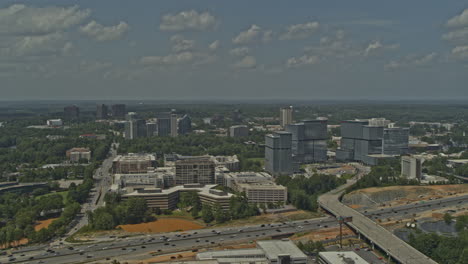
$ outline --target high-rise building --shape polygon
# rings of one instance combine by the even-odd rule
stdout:
[[[125,126],[125,138],[128,139],[133,139],[141,137],[145,137],[147,136],[147,132],[146,121],[142,119],[138,119],[138,118],[137,114],[133,112],[129,112],[126,116],[127,123],[126,121]]]
[[[64,118],[67,119],[77,119],[79,118],[80,110],[78,106],[74,105],[72,105],[64,107]]]
[[[113,118],[123,118],[125,117],[126,109],[126,105],[124,104],[115,104],[111,106],[112,110],[112,114]]]
[[[231,126],[229,130],[229,136],[232,137],[247,137],[249,133],[249,131],[248,126],[244,125],[234,125],[236,126]]]
[[[402,156],[401,159],[401,176],[407,179],[415,179],[420,180],[422,175],[422,161],[420,158],[412,156]]]
[[[147,131],[146,133],[148,137],[157,136],[157,123],[151,122],[150,123],[146,123],[146,127]]]
[[[383,154],[392,155],[404,155],[409,153],[409,128],[393,127],[395,128],[384,128],[383,133]]]
[[[292,134],[292,149],[293,159],[296,169],[298,164],[318,162],[323,162],[327,160],[327,140],[328,136],[327,131],[327,127],[328,119],[319,119],[315,120],[306,120],[300,123],[286,125],[286,130]]]
[[[170,118],[170,136],[172,137],[176,137],[178,134],[178,127],[177,114],[173,113],[171,113]]]
[[[242,114],[240,110],[239,109],[235,109],[232,113],[232,120],[234,123],[238,123],[242,122]]]
[[[177,160],[175,163],[176,177],[176,184],[179,185],[196,183],[203,184],[215,184],[215,162],[209,158],[196,157],[198,158]]]
[[[292,135],[290,132],[282,131],[278,131],[271,134],[265,135],[265,170],[274,175],[287,175],[292,174],[293,170],[292,161]]]
[[[283,108],[280,109],[280,125],[284,128],[285,126],[293,123],[293,107],[291,106]]]
[[[192,130],[192,122],[190,116],[186,115],[183,116],[183,117],[178,120],[178,134],[183,135],[190,133]]]
[[[336,159],[339,161],[360,161],[375,166],[379,159],[386,159],[395,156],[407,153],[408,149],[408,130],[404,128],[400,128],[396,127],[392,128],[387,128],[381,125],[389,124],[383,119],[372,119],[368,120],[357,120],[343,121],[341,124],[341,143],[340,147],[336,152]]]
[[[108,106],[104,104],[98,104],[96,110],[96,119],[107,119],[108,117]]]
[[[171,118],[170,113],[159,113],[157,119],[157,126],[158,136],[170,136],[171,134]]]

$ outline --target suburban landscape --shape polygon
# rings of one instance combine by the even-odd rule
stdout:
[[[31,107],[13,103],[1,109],[1,176],[0,191],[1,224],[0,233],[0,263],[121,263],[200,262],[234,263],[245,260],[263,262],[286,256],[293,261],[308,263],[340,263],[333,260],[350,259],[359,263],[462,263],[466,260],[468,213],[468,136],[468,122],[457,117],[468,114],[465,105],[416,105],[403,114],[398,105],[373,106],[374,111],[365,111],[366,105],[350,105],[346,115],[332,103],[319,106],[299,104],[293,106],[228,104],[184,105],[124,103],[114,104],[80,102],[72,105],[34,103]],[[23,109],[20,114],[13,114],[17,109]],[[393,119],[404,114],[404,119]]]
[[[430,0],[354,1],[332,0],[258,0],[254,1],[184,0],[0,0],[0,264],[454,264],[468,264],[468,1]]]

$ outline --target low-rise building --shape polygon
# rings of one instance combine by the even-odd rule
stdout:
[[[208,204],[212,206],[218,204],[225,210],[229,209],[230,200],[233,194],[228,193],[214,189],[215,185],[185,184],[187,185],[180,185],[167,189],[156,188],[130,187],[126,188],[127,193],[121,196],[123,200],[133,197],[139,197],[146,200],[149,208],[154,208],[167,209],[171,210],[176,208],[179,198],[181,192],[196,191],[200,199],[203,204]]]
[[[175,167],[160,167],[158,168],[150,169],[147,171],[142,173],[120,174],[114,174],[114,183],[118,184],[119,188],[124,188],[130,186],[141,186],[161,188],[166,188],[174,186],[175,182]]]
[[[321,252],[319,253],[317,263],[322,264],[369,264],[369,262],[368,262],[354,252],[350,251],[336,251],[332,252]]]
[[[229,129],[229,136],[232,137],[247,137],[249,133],[249,131],[248,126],[244,125],[234,125],[236,126],[231,126]]]
[[[216,251],[209,251],[198,253],[196,257],[197,260],[216,260],[220,263],[257,263],[280,264],[307,264],[307,257],[293,242],[288,239],[284,239],[282,240],[273,240],[257,241],[257,247],[249,249],[220,250]]]
[[[89,148],[73,148],[71,149],[66,151],[66,155],[69,160],[74,163],[78,162],[81,160],[85,160],[89,161],[91,158],[91,152]]]
[[[237,188],[236,187],[237,191],[243,192],[245,193],[249,203],[262,204],[274,203],[278,203],[285,204],[287,200],[287,188],[283,186],[275,184],[273,181],[264,181],[266,182],[244,183],[236,184]]]
[[[115,158],[113,162],[112,170],[114,174],[123,174],[142,173],[146,173],[148,170],[148,168],[154,168],[157,166],[156,157],[152,154],[138,154],[130,153],[126,155],[120,155]]]
[[[63,124],[63,123],[62,119],[51,119],[47,120],[47,126],[55,127],[62,126]]]

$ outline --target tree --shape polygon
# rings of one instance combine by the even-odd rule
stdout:
[[[203,205],[202,208],[202,218],[205,223],[209,223],[213,221],[214,219],[214,218],[211,206],[207,205]]]

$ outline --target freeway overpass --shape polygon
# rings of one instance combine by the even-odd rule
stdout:
[[[319,203],[321,207],[332,214],[337,217],[352,217],[352,221],[347,224],[359,234],[364,236],[394,259],[400,263],[417,264],[437,264],[437,263],[394,235],[390,232],[364,215],[353,209],[341,203],[339,199],[344,192],[346,188],[354,184],[356,180],[350,180],[348,183],[319,197]]]

